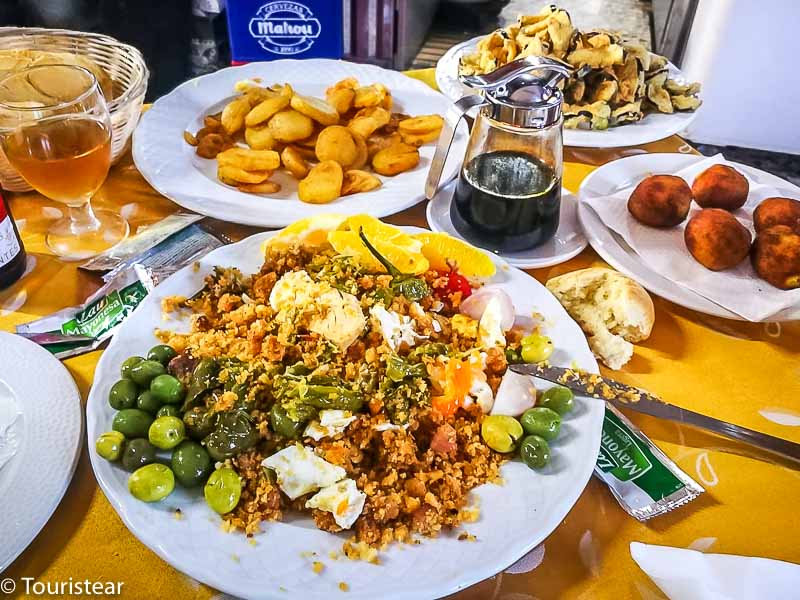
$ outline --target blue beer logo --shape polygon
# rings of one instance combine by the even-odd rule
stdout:
[[[308,50],[321,33],[321,26],[319,20],[313,17],[312,11],[305,5],[297,2],[287,1],[273,1],[261,6],[249,23],[249,31],[263,49],[276,54],[285,55],[299,54]]]

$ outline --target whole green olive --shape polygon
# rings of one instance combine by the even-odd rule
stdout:
[[[552,354],[554,350],[553,344],[550,338],[546,336],[538,334],[532,334],[521,339],[521,357],[524,362],[529,363],[535,363],[547,360]]]
[[[119,460],[123,452],[125,438],[123,434],[117,431],[110,431],[102,434],[98,437],[95,443],[95,448],[98,455],[111,462]]]
[[[157,361],[166,367],[171,359],[178,355],[177,353],[173,348],[168,345],[163,344],[161,345],[157,345],[150,349],[147,355],[147,360]]]
[[[148,390],[145,390],[138,396],[136,404],[139,409],[149,413],[155,415],[161,407],[163,403]]]
[[[179,483],[185,487],[193,487],[199,485],[204,482],[213,469],[213,464],[207,452],[199,443],[189,440],[184,440],[174,449],[171,459],[171,465],[175,476]]]
[[[166,371],[165,366],[156,361],[148,360],[144,360],[130,368],[130,377],[136,384],[143,388],[148,388],[152,380],[159,375],[164,374]]]
[[[178,379],[171,375],[167,374],[163,374],[155,377],[150,384],[150,392],[164,404],[181,404],[185,395],[185,389],[182,383]]]
[[[540,406],[552,409],[561,415],[567,414],[573,409],[574,403],[574,393],[568,388],[560,386],[556,386],[550,388],[543,393],[539,403]]]
[[[126,359],[121,365],[120,370],[122,378],[131,379],[131,369],[138,364],[145,360],[142,356],[133,356]]]
[[[239,501],[241,496],[241,480],[238,474],[233,469],[225,467],[217,470],[212,473],[204,487],[204,496],[209,507],[219,514],[225,514],[230,512],[235,508]]]
[[[272,407],[270,413],[270,424],[273,431],[280,435],[291,439],[295,439],[299,438],[303,430],[303,423],[295,421],[290,418],[279,402],[275,402]]]
[[[495,451],[503,453],[512,452],[516,446],[516,442],[523,436],[523,429],[520,423],[513,417],[502,415],[491,415],[485,417],[481,425],[481,435],[486,444]]]
[[[145,439],[141,438],[130,440],[125,444],[124,451],[122,455],[122,465],[127,471],[132,472],[143,466],[155,462],[156,458],[156,448]]]
[[[536,469],[544,467],[550,461],[550,449],[546,440],[539,436],[535,435],[528,435],[521,442],[519,451],[521,459],[529,468]]]
[[[189,437],[195,440],[201,440],[208,436],[214,429],[216,421],[216,415],[212,414],[201,407],[195,407],[184,413],[183,420]]]
[[[166,450],[173,448],[185,439],[185,427],[183,421],[177,417],[167,416],[156,418],[149,427],[148,436],[149,442],[158,448]]]
[[[157,502],[168,496],[174,490],[175,484],[175,478],[173,472],[166,466],[159,463],[152,463],[138,469],[131,474],[128,481],[128,488],[130,492],[135,498],[144,502]]]
[[[520,418],[521,424],[526,434],[537,435],[549,441],[555,439],[559,432],[561,424],[561,417],[557,412],[549,408],[539,406],[526,410]]]
[[[121,410],[135,407],[138,390],[136,384],[132,381],[128,379],[122,379],[113,384],[109,392],[108,401],[111,407],[117,410]]]
[[[124,434],[126,438],[130,439],[142,437],[146,437],[149,429],[154,419],[152,415],[142,410],[135,408],[120,410],[115,416],[112,423],[112,429],[120,432]]]
[[[169,416],[181,418],[180,410],[177,406],[173,405],[162,405],[158,410],[155,417]]]

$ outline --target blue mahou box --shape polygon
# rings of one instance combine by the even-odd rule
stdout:
[[[242,62],[272,60],[284,58],[341,58],[343,51],[342,31],[343,27],[342,0],[227,0],[227,13],[231,52],[233,63]]]

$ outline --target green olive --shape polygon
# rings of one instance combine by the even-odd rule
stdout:
[[[272,407],[270,413],[270,424],[273,431],[280,435],[291,439],[295,439],[299,438],[303,430],[303,423],[291,420],[288,415],[279,402],[275,402]]]
[[[174,490],[175,484],[175,478],[173,472],[166,466],[159,463],[152,463],[138,469],[131,474],[128,481],[128,488],[130,492],[135,498],[144,502],[156,502],[161,500],[168,496]]]
[[[158,410],[155,417],[169,416],[181,418],[180,410],[177,406],[173,405],[162,405]]]
[[[130,440],[124,445],[126,446],[122,455],[122,465],[127,471],[132,472],[143,466],[155,462],[156,458],[156,449],[148,440],[141,438]]]
[[[199,443],[189,440],[184,440],[174,449],[171,459],[171,465],[175,476],[179,483],[185,487],[193,487],[199,485],[204,482],[213,469],[213,464],[207,452]]]
[[[178,355],[177,353],[173,348],[168,345],[163,344],[161,345],[157,345],[150,349],[147,355],[147,359],[149,360],[158,362],[165,366],[168,364],[171,359]]]
[[[166,371],[165,366],[156,361],[148,360],[144,360],[130,368],[130,377],[136,384],[143,388],[148,388],[152,380],[159,375],[164,374]]]
[[[545,361],[552,355],[554,348],[552,341],[549,337],[537,334],[532,334],[522,339],[521,356],[523,361],[527,363],[535,363]]]
[[[125,360],[121,365],[120,371],[121,373],[121,377],[127,379],[131,379],[131,369],[138,364],[145,360],[142,356],[132,356]]]
[[[164,404],[181,404],[185,395],[185,389],[182,383],[178,379],[171,375],[167,374],[162,374],[155,377],[150,384],[150,392]]]
[[[124,434],[126,438],[130,439],[142,437],[146,437],[149,429],[153,421],[153,416],[146,412],[136,408],[120,410],[115,416],[112,423],[112,429],[120,432]]]
[[[123,447],[125,439],[124,435],[117,431],[110,431],[102,434],[98,437],[95,443],[95,448],[98,455],[111,462],[119,460],[123,452]]]
[[[113,384],[109,392],[108,401],[111,407],[117,410],[121,410],[135,407],[138,390],[136,384],[132,381],[128,379],[122,379]]]
[[[154,395],[149,391],[147,390],[138,395],[137,402],[137,408],[146,412],[152,415],[155,415],[161,407],[163,403]]]
[[[523,429],[520,423],[513,417],[502,415],[491,415],[485,417],[481,425],[481,435],[486,444],[495,451],[503,453],[512,452],[516,446],[516,442],[523,436]]]
[[[241,494],[241,480],[238,474],[233,469],[225,467],[217,470],[212,473],[204,487],[204,496],[209,507],[216,512],[220,514],[225,514],[231,512],[239,502]]]
[[[550,461],[550,450],[547,441],[541,437],[536,435],[528,435],[521,442],[519,451],[521,459],[529,468],[536,469],[543,467]]]
[[[189,437],[195,440],[201,440],[208,436],[214,430],[216,418],[214,414],[207,412],[203,407],[195,407],[183,414],[183,420]]]
[[[549,408],[539,406],[526,410],[523,414],[520,419],[521,424],[526,434],[537,435],[549,441],[555,439],[560,431],[561,421],[560,415],[555,411]]]
[[[166,450],[173,448],[185,439],[185,427],[183,421],[177,417],[167,416],[159,417],[149,426],[148,436],[149,442],[158,448]]]
[[[574,405],[574,393],[568,388],[560,386],[555,386],[545,391],[542,396],[539,405],[553,410],[563,416],[571,411]]]

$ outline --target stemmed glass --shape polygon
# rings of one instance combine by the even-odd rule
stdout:
[[[111,211],[93,209],[90,200],[106,179],[110,167],[112,130],[107,104],[94,75],[85,68],[69,65],[43,65],[8,74],[0,80],[0,143],[8,161],[31,186],[46,197],[67,205],[68,215],[52,224],[46,235],[46,242],[51,251],[65,260],[80,260],[96,255],[124,239],[130,230],[126,221],[120,214]]]

